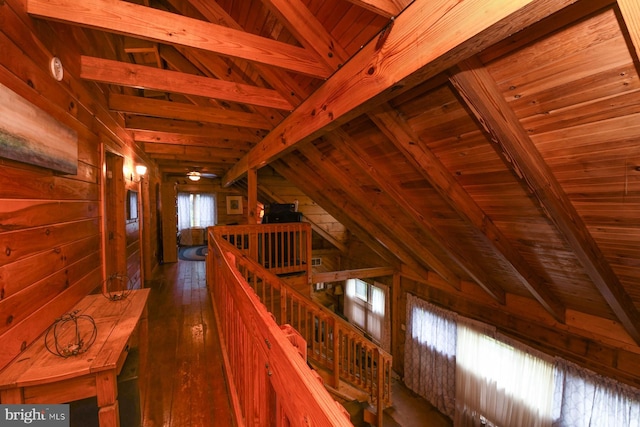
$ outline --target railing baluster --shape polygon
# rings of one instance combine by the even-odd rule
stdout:
[[[216,226],[211,229],[210,239],[217,238],[218,244],[230,246],[229,252],[237,251],[236,260],[237,267],[263,303],[274,315],[279,324],[289,323],[305,339],[310,350],[308,357],[316,362],[333,370],[333,384],[337,387],[342,379],[359,386],[370,394],[372,402],[382,402],[383,408],[391,404],[391,356],[354,331],[350,325],[324,308],[316,305],[306,297],[300,295],[272,274],[305,272],[310,284],[311,260],[310,226],[305,223],[286,224],[274,224],[227,226]],[[219,269],[212,266],[213,273],[217,278]],[[225,326],[230,329],[235,326],[230,323]],[[245,258],[243,254],[252,256]]]

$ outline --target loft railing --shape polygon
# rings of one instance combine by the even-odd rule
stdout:
[[[321,366],[332,373],[331,387],[338,388],[342,380],[367,393],[371,404],[377,408],[377,417],[381,426],[383,409],[391,405],[391,387],[392,359],[391,355],[363,336],[361,332],[330,310],[316,303],[291,287],[279,277],[263,267],[265,258],[254,259],[250,254],[260,253],[260,249],[253,248],[251,242],[259,242],[265,234],[275,232],[310,236],[310,230],[301,230],[309,224],[279,224],[276,232],[270,228],[262,231],[261,227],[274,227],[269,225],[241,226],[217,226],[210,229],[209,242],[216,241],[221,248],[235,255],[234,267],[248,284],[280,325],[289,324],[307,341],[307,358],[317,366]],[[301,242],[299,248],[306,247],[305,271],[310,274],[309,269],[311,252],[306,243]]]
[[[297,350],[292,342],[306,350],[306,345],[300,337],[292,334],[289,328],[279,327],[236,268],[235,258],[241,256],[235,248],[227,244],[225,248],[210,236],[207,263],[207,274],[225,361],[226,374],[231,392],[232,403],[238,426],[334,426],[343,427],[352,426],[347,412],[330,395],[317,375],[309,369],[303,357],[304,351]]]
[[[236,247],[242,254],[246,255],[274,274],[292,274],[303,273],[311,278],[311,226],[307,223],[284,223],[280,224],[217,226],[213,228],[214,234],[223,238]]]

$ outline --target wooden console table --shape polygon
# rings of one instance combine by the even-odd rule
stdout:
[[[146,352],[146,304],[150,289],[133,290],[124,300],[111,301],[100,294],[87,296],[70,311],[78,310],[77,315],[88,315],[94,318],[97,328],[97,336],[95,342],[85,353],[65,358],[50,353],[45,346],[44,334],[20,354],[4,369],[0,373],[0,404],[50,404],[65,403],[89,397],[96,396],[99,409],[98,418],[101,427],[116,427],[120,426],[117,396],[117,378],[127,356],[129,348],[139,342],[141,359]]]

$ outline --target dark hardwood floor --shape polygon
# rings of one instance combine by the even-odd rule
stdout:
[[[142,425],[146,427],[205,427],[212,426],[229,427],[234,425],[226,384],[224,380],[222,355],[218,340],[216,325],[205,277],[205,262],[179,261],[178,263],[164,264],[157,269],[150,284],[151,291],[148,303],[148,355],[141,360],[140,385],[141,395]]]

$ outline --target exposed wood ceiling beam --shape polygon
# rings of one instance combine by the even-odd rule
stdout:
[[[635,49],[635,55],[636,65],[638,66],[638,60],[640,60],[640,3],[636,0],[617,0],[617,3],[620,10],[630,37]]]
[[[521,177],[540,204],[570,245],[594,284],[619,320],[636,343],[640,343],[640,314],[636,308],[570,200],[513,112],[483,64],[475,58],[460,63],[458,71],[450,79],[465,102],[510,161],[504,162]]]
[[[149,142],[154,143],[209,147],[214,148],[228,148],[231,144],[235,150],[249,151],[253,144],[249,142],[238,140],[233,140],[219,138],[185,135],[178,133],[161,132],[141,130],[132,131],[134,140],[140,142]]]
[[[258,74],[285,98],[290,100],[292,104],[297,105],[307,96],[297,84],[297,80],[291,78],[284,70],[267,66],[257,62],[251,64],[256,70]],[[226,27],[240,31],[245,30],[230,16],[226,12],[217,2],[206,0],[191,0],[188,2],[210,22],[217,23]],[[223,63],[216,59],[205,61],[204,55],[200,55],[196,50],[190,50],[190,55],[192,55],[208,69],[216,73],[217,67],[213,66],[210,62]],[[176,0],[168,0],[171,5],[180,12],[184,6],[184,2]]]
[[[536,300],[559,322],[564,323],[565,319],[565,307],[549,290],[547,284],[536,273],[517,250],[451,174],[436,156],[423,144],[419,143],[420,138],[396,112],[384,103],[381,107],[369,113],[370,118],[398,149],[422,174],[451,208],[455,210],[466,223],[472,226],[488,246],[494,248],[494,252],[506,265],[510,265],[515,275]]]
[[[85,56],[81,56],[81,78],[111,84],[139,88],[150,89],[205,97],[286,110],[293,108],[291,104],[274,90],[173,71],[109,60]]]
[[[313,51],[334,70],[339,68],[342,64],[348,60],[349,56],[340,45],[309,10],[301,0],[261,0],[284,24],[287,28],[306,49]]]
[[[315,53],[311,53],[302,48],[211,23],[123,1],[95,0],[84,0],[80,2],[73,0],[27,0],[27,12],[34,16],[169,44],[186,46],[200,49],[231,57],[237,57],[278,67],[319,78],[327,78],[333,70],[317,59]]]
[[[238,151],[230,148],[220,148],[200,147],[164,144],[144,143],[145,152],[152,157],[164,156],[164,158],[169,158],[169,156],[185,156],[179,158],[190,159],[214,160],[220,162],[230,162],[236,159]]]
[[[349,2],[362,7],[373,12],[383,16],[391,17],[395,16],[403,10],[412,0],[347,0]]]
[[[296,144],[307,142],[357,116],[401,90],[405,90],[444,71],[463,59],[477,53],[519,30],[573,3],[578,0],[498,0],[489,2],[448,0],[415,0],[395,20],[394,25],[364,47],[288,116],[256,147],[249,152],[246,160],[230,169],[223,179],[223,184],[228,185],[243,174],[250,167],[262,167],[293,148]],[[458,22],[466,22],[463,27]]]
[[[114,111],[125,113],[189,121],[196,121],[201,122],[260,129],[270,129],[271,125],[260,115],[252,113],[240,112],[211,107],[205,107],[187,104],[126,95],[110,94],[109,99],[109,108]]]
[[[374,267],[370,268],[347,270],[330,272],[314,273],[312,281],[313,283],[324,282],[332,282],[358,278],[360,279],[369,278],[389,276],[393,275],[397,271],[393,268],[389,267]]]
[[[439,259],[426,249],[421,243],[422,239],[398,224],[395,218],[386,212],[378,199],[386,196],[383,192],[375,196],[366,192],[358,185],[354,181],[347,171],[343,170],[331,162],[326,160],[314,145],[308,144],[298,150],[313,164],[314,169],[322,170],[326,181],[330,181],[329,188],[340,188],[344,193],[344,197],[356,204],[366,208],[366,213],[371,223],[375,224],[373,230],[383,230],[383,235],[392,236],[398,246],[406,248],[403,252],[410,254],[442,277],[456,289],[460,291],[460,278],[455,274]],[[504,291],[497,290],[492,296],[504,302]],[[400,259],[406,263],[408,259]]]
[[[128,116],[125,117],[125,129],[136,131],[136,130],[175,133],[188,136],[227,139],[233,141],[243,141],[256,143],[262,139],[261,135],[257,132],[252,132],[246,129],[241,129],[234,127],[220,125],[181,121],[170,120],[141,116]]]
[[[389,180],[387,176],[378,173],[378,168],[375,163],[365,151],[359,148],[357,144],[350,140],[349,136],[340,130],[336,130],[327,136],[337,148],[344,152],[352,162],[358,164],[361,169],[365,171],[382,191],[394,200],[394,201],[411,219],[415,223],[428,235],[430,239],[442,248],[450,259],[463,270],[494,299],[503,304],[505,303],[505,293],[502,288],[480,264],[473,259],[464,255],[465,250],[460,242],[450,236],[443,235],[436,225],[430,222],[424,216],[432,216],[427,212],[422,211],[418,212],[415,208],[405,197],[398,184]],[[439,272],[435,267],[434,271]]]
[[[162,62],[159,53],[158,44],[150,41],[126,37],[124,41],[124,52],[131,54],[143,54],[150,55],[153,59],[154,64],[159,68],[162,68]]]
[[[334,217],[352,232],[374,252],[390,264],[400,268],[399,259],[403,261],[407,267],[419,277],[426,277],[434,274],[420,264],[407,252],[388,236],[382,233],[375,234],[375,226],[361,211],[361,207],[355,205],[334,190],[326,188],[324,179],[299,160],[293,154],[286,157],[286,163],[279,160],[270,165],[281,175],[287,179],[298,182],[299,188],[321,205]],[[299,178],[303,173],[306,179],[300,182]]]

